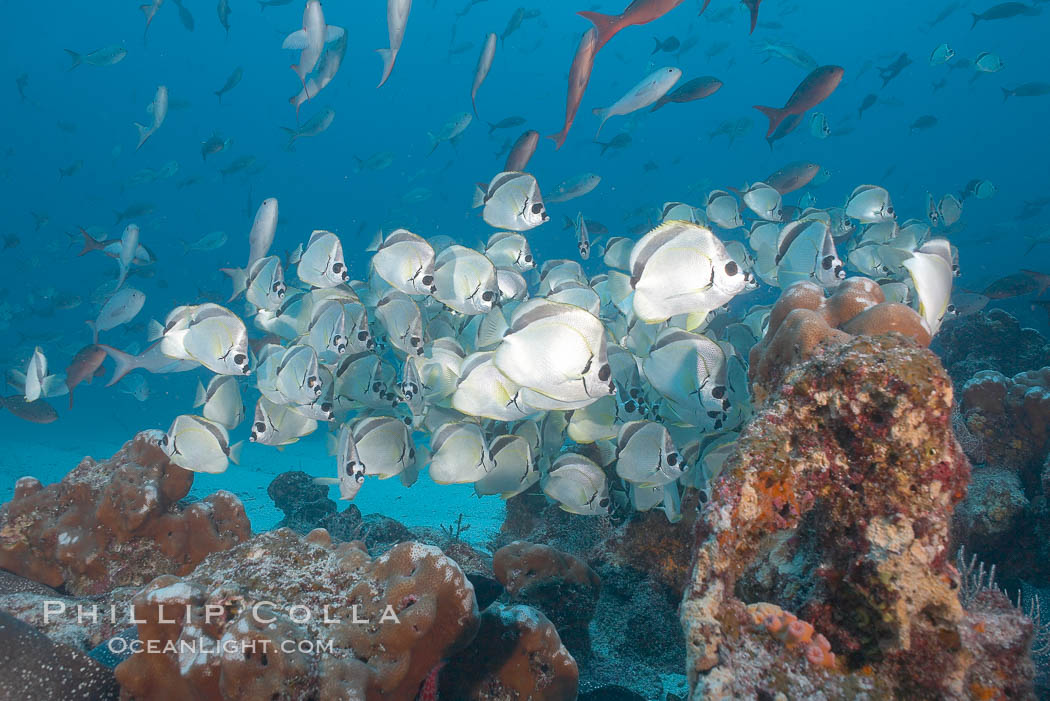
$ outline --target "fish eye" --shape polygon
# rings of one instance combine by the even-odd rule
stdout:
[[[829,270],[832,268],[834,261],[834,256],[827,256],[823,258],[821,265],[824,270]]]
[[[482,300],[486,302],[492,301],[494,294],[490,291],[485,291],[482,295]]]
[[[533,214],[539,214],[544,210],[543,204],[537,202],[532,205],[531,210]]]
[[[256,422],[254,425],[254,430],[259,433],[262,433],[265,429],[265,424],[262,422]]]
[[[712,396],[716,399],[721,399],[725,396],[726,392],[726,386],[716,386],[712,391]]]
[[[380,382],[376,382],[372,384],[372,391],[375,393],[380,393],[382,388]]]
[[[415,347],[415,346],[419,346],[422,340],[418,337],[413,336],[410,340],[410,344]]]
[[[415,459],[416,455],[416,450],[415,452],[414,448],[409,451],[409,459]],[[410,419],[406,418],[405,421],[409,424],[411,423]]]
[[[606,497],[607,498],[602,498],[599,502],[599,507],[603,508],[607,508],[610,502],[610,500]]]
[[[344,267],[343,263],[338,262],[333,265],[332,270],[337,274],[341,273]]]
[[[611,375],[611,367],[607,364],[605,364],[600,367],[598,374],[599,380],[603,382],[607,381]]]
[[[365,341],[369,336],[368,332],[363,330],[358,332],[357,337],[358,341]]]
[[[673,467],[677,464],[679,459],[677,453],[671,453],[666,456],[666,461],[668,465]]]
[[[423,285],[428,287],[433,284],[433,275],[425,275],[421,281]]]
[[[640,395],[640,391],[636,388],[632,388],[629,392],[629,394],[632,399],[636,399]]]
[[[533,262],[533,256],[530,254],[526,254],[524,258],[525,263],[529,263]]]
[[[636,404],[633,400],[629,400],[624,406],[625,410],[629,413],[633,413],[638,409]]]
[[[159,442],[161,446],[167,446],[169,440],[167,435],[166,434],[161,437],[161,438]]]
[[[234,357],[234,363],[237,365],[242,365],[246,363],[247,359],[246,355],[242,354],[236,354]]]
[[[729,261],[724,268],[726,275],[731,276],[731,277],[737,275],[739,271],[739,267],[735,261]]]
[[[949,304],[946,308],[946,312],[950,314],[955,314],[957,310],[955,305],[953,304]]]

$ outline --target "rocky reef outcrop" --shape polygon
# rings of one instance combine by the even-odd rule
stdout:
[[[1031,664],[1026,663],[1032,625],[1018,627],[1017,611],[988,609],[978,616],[960,603],[960,575],[951,562],[950,529],[953,510],[965,494],[971,467],[951,431],[953,385],[935,356],[908,338],[894,334],[875,337],[858,336],[819,346],[809,359],[782,369],[765,388],[768,398],[742,434],[699,519],[693,572],[681,606],[693,698],[910,698],[947,699],[1032,697]],[[1011,644],[1002,644],[1002,629],[1011,630]]]
[[[250,525],[241,502],[234,494],[221,490],[196,503],[182,504],[193,482],[193,473],[171,463],[146,434],[139,434],[110,459],[100,462],[87,457],[59,482],[45,487],[36,478],[24,477],[17,482],[13,499],[0,508],[0,567],[71,594],[98,594],[122,586],[142,585],[161,574],[187,574],[210,553],[228,549],[250,537]]]

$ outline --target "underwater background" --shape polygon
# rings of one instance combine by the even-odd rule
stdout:
[[[163,2],[145,34],[138,3],[2,3],[7,27],[1,82],[0,363],[8,383],[3,396],[20,395],[19,376],[39,346],[54,373],[93,340],[87,321],[95,318],[118,266],[98,251],[79,256],[87,228],[95,238],[117,239],[130,221],[156,262],[133,268],[127,282],[147,295],[143,309],[129,322],[100,334],[100,341],[119,349],[147,348],[148,321],[163,321],[175,306],[205,302],[227,305],[231,280],[219,270],[244,265],[253,216],[265,198],[279,198],[279,217],[271,252],[283,259],[319,228],[339,235],[351,279],[367,280],[376,235],[399,228],[481,250],[495,229],[484,222],[470,200],[478,183],[483,187],[503,168],[508,143],[527,129],[555,135],[565,119],[566,78],[580,37],[591,26],[579,10],[617,14],[626,2],[414,0],[401,51],[389,82],[377,89],[382,66],[376,50],[388,46],[386,4],[380,0],[326,0],[324,20],[346,29],[347,48],[342,67],[324,91],[301,106],[298,115],[288,100],[302,88],[292,69],[299,52],[280,48],[283,38],[303,25],[303,1],[265,6],[255,0],[229,0],[228,30],[210,1]],[[580,258],[574,222],[579,214],[606,227],[605,236],[637,239],[660,223],[661,206],[669,201],[703,207],[710,191],[745,188],[798,161],[819,164],[822,176],[813,184],[784,196],[784,205],[812,195],[813,207],[844,207],[857,185],[878,184],[890,193],[900,219],[926,218],[930,192],[937,201],[952,192],[964,203],[959,222],[933,235],[946,237],[959,253],[954,290],[980,293],[1023,269],[1050,275],[1050,2],[1004,3],[1022,6],[1012,16],[974,21],[996,3],[964,0],[837,2],[832,0],[764,0],[749,36],[749,7],[737,0],[685,1],[659,19],[625,29],[601,49],[568,139],[560,150],[542,137],[527,169],[546,195],[568,177],[594,172],[602,179],[593,191],[569,202],[547,202],[549,221],[525,234],[537,262]],[[41,425],[0,410],[0,502],[14,496],[17,478],[32,474],[46,484],[58,481],[85,456],[112,456],[141,430],[166,431],[178,415],[192,413],[198,383],[213,376],[207,369],[142,377],[103,388],[107,374],[52,400],[58,419]],[[472,484],[436,485],[424,470],[410,489],[398,481],[369,479],[354,502],[365,515],[379,512],[409,526],[450,526],[459,518],[472,525],[462,538],[475,546],[487,546],[508,511],[499,495],[476,496]],[[279,473],[300,469],[313,477],[333,477],[324,428],[281,450],[246,442],[239,463],[220,474],[196,474],[191,496],[198,498],[226,489],[240,497],[255,533],[273,528],[284,517],[265,490]],[[798,128],[773,144],[764,137],[767,121],[752,105],[782,105],[810,71],[769,47],[793,47],[816,62],[844,68],[841,85],[814,110],[825,113],[831,135],[811,132],[811,110]],[[596,144],[594,108],[610,106],[647,75],[666,65],[682,69],[681,82],[710,74],[725,84],[706,99],[611,118],[598,141],[629,134],[629,144]],[[1050,336],[1047,280],[990,299],[978,316],[1000,308],[1044,340]],[[970,358],[986,344],[1005,357],[1036,342],[983,336],[1012,325],[952,326],[966,319],[947,320],[932,349],[952,359],[953,346],[965,343]],[[430,141],[450,119],[471,109],[471,81],[487,32],[501,34],[492,68],[477,96],[478,116],[453,143]],[[146,110],[159,84],[167,87],[169,106],[163,125],[138,149],[135,122],[149,124]],[[290,147],[284,128],[295,128],[329,107],[336,113],[331,127]],[[728,308],[738,317],[757,305],[773,305],[782,290],[764,283],[740,296]],[[72,51],[84,55],[106,46],[123,46],[127,57],[111,65],[70,67]],[[979,70],[971,63],[987,51],[1001,59],[1001,70]],[[225,242],[211,251],[193,244],[212,232],[226,232]],[[910,63],[885,83],[879,72],[907,53]],[[588,275],[608,272],[600,254],[580,262]],[[983,365],[949,371],[958,389]],[[202,159],[202,145],[215,134],[229,144]],[[931,53],[945,42],[954,58],[931,66]],[[715,230],[726,241],[747,241],[747,229]],[[244,76],[220,99],[216,94],[237,69]],[[522,123],[490,131],[490,124],[519,115]],[[1030,97],[1005,92],[1026,84],[1038,86]],[[247,423],[229,433],[231,443],[248,437]],[[244,386],[249,419],[258,394]],[[965,193],[973,182],[984,182],[982,194]],[[672,36],[678,46],[667,52],[660,46]],[[1038,477],[1022,480],[1030,496]]]

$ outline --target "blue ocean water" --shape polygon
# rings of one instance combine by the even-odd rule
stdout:
[[[364,249],[377,231],[403,226],[425,237],[444,235],[471,247],[485,242],[492,230],[470,208],[471,190],[503,169],[500,147],[528,127],[549,135],[562,128],[567,71],[580,36],[591,25],[576,10],[621,11],[620,3],[537,0],[527,6],[534,14],[498,45],[494,66],[478,96],[479,115],[489,123],[520,114],[526,125],[493,133],[477,119],[454,147],[443,142],[431,156],[427,134],[470,107],[470,82],[486,32],[503,33],[518,2],[487,0],[457,19],[467,0],[416,0],[393,76],[380,90],[378,48],[387,47],[385,4],[327,0],[325,19],[348,30],[348,53],[334,82],[300,110],[300,124],[328,106],[337,114],[329,130],[286,151],[283,128],[296,126],[296,113],[287,101],[301,86],[289,67],[298,54],[281,49],[282,37],[301,26],[302,2],[263,9],[255,2],[232,0],[229,33],[220,25],[213,2],[184,0],[195,26],[189,32],[172,1],[163,4],[143,40],[144,17],[134,3],[3,3],[7,27],[36,28],[7,34],[1,81],[5,96],[0,125],[8,137],[0,161],[4,217],[0,232],[20,240],[0,253],[0,364],[23,371],[34,346],[41,346],[56,370],[92,338],[84,321],[95,316],[92,293],[115,273],[115,262],[95,252],[79,258],[79,227],[101,227],[113,239],[121,234],[113,213],[144,202],[153,212],[134,219],[158,262],[132,281],[148,298],[135,323],[104,333],[101,340],[116,347],[145,346],[145,323],[182,304],[225,299],[230,284],[219,268],[244,265],[251,219],[262,198],[281,200],[275,254],[296,248],[315,229],[329,229],[341,237],[352,277],[365,279],[369,259]],[[963,224],[949,236],[959,249],[963,273],[956,286],[977,291],[1022,267],[1050,273],[1050,244],[1028,249],[1026,237],[1047,232],[1045,215],[1017,221],[1023,203],[1048,196],[1050,97],[1003,98],[1002,88],[1048,79],[1050,5],[1037,3],[1043,14],[970,24],[986,3],[969,2],[930,29],[943,3],[844,3],[827,0],[765,1],[753,36],[747,36],[747,11],[736,1],[717,0],[698,18],[698,2],[690,0],[646,26],[627,28],[601,51],[574,127],[561,151],[544,138],[528,169],[546,189],[588,170],[603,177],[599,189],[579,200],[548,206],[553,220],[527,234],[538,261],[576,256],[575,237],[561,222],[581,212],[619,236],[651,224],[663,202],[678,200],[701,206],[708,190],[754,183],[791,161],[812,160],[831,172],[831,179],[812,190],[819,207],[841,206],[858,183],[886,186],[904,217],[923,217],[927,194],[957,193],[972,179],[988,179],[999,190],[992,199],[966,199]],[[211,376],[204,370],[169,376],[148,375],[150,395],[144,402],[99,382],[77,388],[74,407],[55,397],[59,421],[37,426],[0,412],[0,492],[7,499],[15,478],[26,473],[57,480],[82,455],[108,456],[139,429],[166,429],[175,415],[190,412],[197,380]],[[804,125],[770,149],[763,137],[766,121],[751,105],[782,105],[807,71],[758,50],[759,40],[791,43],[823,63],[845,67],[843,83],[819,109],[827,115],[834,135],[821,141]],[[629,127],[632,144],[602,156],[593,141],[597,121],[590,110],[611,104],[643,77],[663,64],[681,67],[684,79],[713,74],[726,85],[706,100],[613,119],[602,129],[603,142]],[[201,493],[234,486],[253,470],[265,476],[300,467],[319,476],[332,472],[320,435],[282,453],[250,445],[241,468],[197,480]],[[161,83],[168,88],[172,106],[163,127],[139,150],[134,122],[149,123],[146,107]],[[107,45],[124,45],[129,55],[116,66],[69,68],[68,48],[84,54]],[[1046,333],[1047,311],[1032,307],[1030,296],[995,303]],[[981,75],[956,65],[983,52],[995,52],[1006,66],[1001,72]],[[144,185],[128,181],[138,171],[172,162],[179,164],[173,177]],[[230,240],[217,251],[185,251],[182,245],[220,229]],[[723,122],[747,117],[754,126],[733,141],[709,135]],[[653,52],[654,37],[697,40],[682,56]],[[877,72],[905,51],[914,62],[884,88]],[[228,151],[201,159],[200,144],[217,131],[233,140]],[[222,176],[218,171],[242,156],[254,156],[260,172]],[[356,159],[389,152],[393,165],[378,172],[358,169]],[[948,65],[930,66],[929,55],[944,41],[957,53]],[[743,307],[775,299],[778,291],[765,288],[735,302]],[[373,506],[413,496],[385,483]],[[220,101],[214,94],[238,66],[244,79]],[[938,117],[934,128],[913,133],[908,127],[923,114]],[[58,298],[76,295],[84,301],[74,309],[55,308]],[[858,106],[872,92],[879,101],[858,120]],[[467,489],[462,498],[447,511],[475,508]],[[80,172],[61,178],[58,170],[80,161]],[[594,258],[584,267],[593,274],[603,268]]]

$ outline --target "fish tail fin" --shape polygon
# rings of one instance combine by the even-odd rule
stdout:
[[[486,122],[490,128],[489,134],[491,135],[495,130],[496,128],[495,124]],[[475,114],[476,112],[476,105],[475,107]]]
[[[662,42],[658,37],[654,37],[655,46],[650,55],[654,55],[660,50],[662,46]]]
[[[753,105],[754,109],[758,110],[769,119],[769,127],[766,136],[771,136],[779,125],[787,115],[783,109],[774,108],[760,105]]]
[[[104,344],[99,344],[99,346],[108,356],[114,360],[115,366],[113,374],[110,380],[105,386],[108,387],[114,385],[130,372],[135,369],[135,361],[136,357],[120,350]]]
[[[221,105],[222,93],[221,89],[220,91],[216,91],[213,93],[217,96],[219,104]]]
[[[72,70],[78,67],[82,62],[82,57],[80,53],[68,49],[64,50],[69,54],[72,61],[72,64],[68,70]]]
[[[440,142],[432,133],[428,132],[427,136],[431,142],[431,147],[427,154],[428,157],[435,151],[438,146]]]
[[[980,20],[981,18],[979,14],[971,12],[972,17],[972,21],[971,30],[973,29]]]
[[[485,188],[480,184],[476,184],[472,200],[472,208],[477,208],[483,206],[485,203],[485,194],[486,196]]]
[[[96,344],[98,343],[98,330],[95,322],[86,319],[85,324],[91,329],[93,336],[93,343]]]
[[[139,140],[135,150],[138,151],[141,147],[150,136],[150,127],[141,124],[136,122],[134,125],[138,131]]]
[[[556,146],[556,150],[559,150],[565,142],[567,138],[568,130],[568,126],[559,133],[546,136],[546,138],[550,139],[554,142]]]
[[[1007,102],[1008,98],[1012,96],[1012,91],[1011,91],[1006,88],[1001,88],[1001,89],[1003,93],[1003,102]]]
[[[608,108],[596,108],[593,110],[593,114],[599,117],[600,121],[599,126],[597,130],[595,135],[595,139],[597,139],[605,123],[609,117],[608,112]]]
[[[297,138],[297,134],[296,130],[290,128],[284,127],[280,127],[285,133],[289,135],[289,140],[285,147],[285,151],[294,151],[293,145]]]
[[[241,458],[241,452],[245,441],[239,441],[236,443],[229,446],[229,460],[239,467]]]
[[[654,105],[649,112],[654,112],[663,107],[669,101],[665,97],[661,97]]]
[[[198,378],[198,381],[193,408],[197,408],[205,404],[207,397],[206,389],[201,381]]]
[[[376,88],[382,87],[389,78],[393,70],[396,57],[396,53],[391,49],[377,49],[377,51],[384,62],[383,73],[380,81]]]
[[[246,269],[238,268],[221,268],[220,271],[230,277],[233,287],[233,291],[230,298],[226,301],[233,301],[243,293],[247,287],[247,273]]]
[[[598,33],[596,51],[600,49],[606,43],[622,28],[620,24],[621,20],[620,16],[609,15],[591,11],[580,11],[577,14],[592,22]]]
[[[78,256],[82,256],[89,252],[99,249],[98,242],[88,234],[86,230],[80,227],[80,232],[84,239],[84,248],[79,252]]]
[[[164,326],[154,319],[147,323],[147,341],[152,342],[157,340],[163,336],[164,332]]]
[[[1027,275],[1037,282],[1039,286],[1039,289],[1037,295],[1042,295],[1050,286],[1050,274],[1043,273],[1027,269],[1021,269],[1021,272]]]

